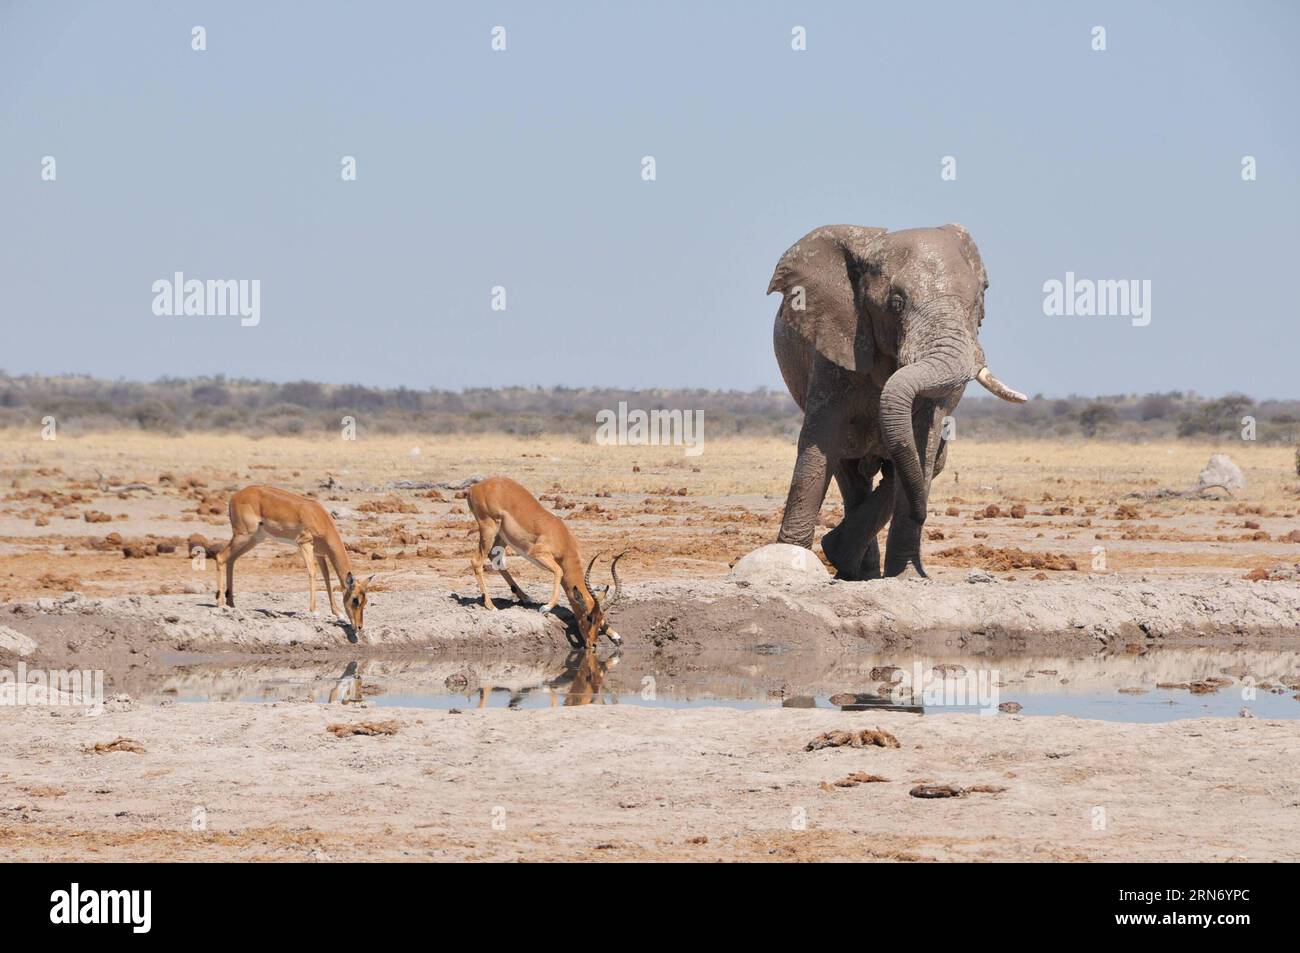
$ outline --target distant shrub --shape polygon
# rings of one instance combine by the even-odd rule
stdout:
[[[551,433],[591,440],[599,410],[615,410],[621,400],[634,410],[674,409],[702,411],[705,440],[733,435],[774,437],[794,442],[803,418],[795,402],[783,390],[723,391],[698,388],[626,390],[617,388],[553,387],[472,388],[460,391],[383,388],[302,381],[280,384],[218,376],[193,379],[166,378],[152,383],[100,380],[84,377],[7,376],[0,372],[0,425],[39,428],[42,416],[56,415],[62,433],[80,433],[126,426],[159,431],[232,431],[256,435],[337,435],[344,415],[355,417],[359,433],[513,434],[522,438]],[[1024,406],[1006,404],[973,387],[956,412],[962,439],[1071,439],[1081,434],[1128,441],[1175,438],[1218,439],[1239,434],[1242,415],[1256,416],[1258,440],[1278,444],[1300,441],[1300,400],[1255,401],[1238,393],[1211,400],[1184,393],[1043,398],[1040,394]]]

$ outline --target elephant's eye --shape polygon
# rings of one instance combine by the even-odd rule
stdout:
[[[894,294],[889,297],[887,304],[889,311],[896,316],[900,316],[904,310],[905,306],[905,300],[902,295]]]

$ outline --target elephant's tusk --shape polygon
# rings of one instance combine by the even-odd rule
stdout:
[[[1028,400],[1027,396],[1006,386],[990,372],[989,368],[985,365],[976,376],[976,380],[986,389],[1003,400],[1016,403],[1023,403]]]

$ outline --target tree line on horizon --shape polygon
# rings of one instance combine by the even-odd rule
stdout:
[[[164,378],[151,382],[116,381],[76,376],[10,375],[0,372],[0,428],[40,427],[44,418],[52,415],[65,434],[126,428],[169,435],[193,431],[246,433],[255,436],[317,435],[339,433],[343,416],[376,433],[500,433],[527,436],[558,434],[594,439],[597,413],[625,402],[630,410],[690,410],[702,413],[708,439],[741,436],[797,437],[803,415],[787,393],[762,387],[749,391],[691,388],[633,389],[598,387],[510,387],[449,390],[326,384],[310,381],[280,383],[223,377]],[[962,439],[1050,439],[1089,438],[1135,441],[1159,439],[1240,440],[1249,426],[1260,443],[1300,444],[1300,400],[1257,400],[1241,393],[1209,398],[1190,392],[1052,398],[1035,395],[1027,405],[1015,405],[972,394],[961,401],[955,420]]]

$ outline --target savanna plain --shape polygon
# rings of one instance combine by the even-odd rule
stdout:
[[[102,670],[104,705],[14,704],[14,680],[0,684],[0,846],[11,859],[242,860],[521,859],[1298,860],[1300,846],[1300,486],[1293,447],[1238,442],[955,441],[931,495],[924,554],[930,578],[839,582],[817,572],[755,577],[732,571],[742,556],[775,539],[794,458],[793,443],[775,438],[711,439],[700,448],[604,446],[564,436],[249,437],[209,433],[162,437],[128,430],[56,437],[0,431],[0,671]],[[625,595],[612,617],[626,646],[577,652],[571,616],[512,603],[503,580],[488,574],[500,613],[486,612],[469,566],[477,535],[463,497],[466,480],[496,474],[512,475],[569,524],[603,584],[616,552]],[[358,574],[374,575],[361,638],[334,618],[322,586],[309,614],[306,571],[295,548],[268,540],[237,562],[234,609],[217,607],[214,553],[229,539],[228,497],[252,482],[312,495],[332,513]],[[987,675],[997,704],[946,710],[943,698],[899,697],[899,672],[946,680]],[[1196,476],[1213,453],[1228,453],[1245,474],[1244,489],[1196,489]],[[510,568],[535,600],[548,595],[550,579],[517,558]],[[819,534],[842,516],[833,488]]]

